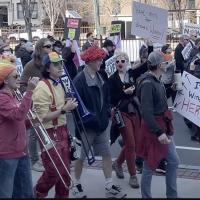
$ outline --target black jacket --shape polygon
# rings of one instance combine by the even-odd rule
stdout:
[[[22,66],[25,67],[25,65],[32,59],[31,55],[32,57],[32,52],[28,52],[25,48],[21,47],[16,51],[16,53],[15,54],[17,58],[21,58]]]
[[[73,59],[75,55],[75,53],[71,52],[71,48],[69,47],[64,47],[62,51],[62,56],[64,60],[65,67],[66,67],[69,74],[72,80],[74,79],[74,78],[77,74],[77,68],[73,61]]]
[[[139,111],[139,107],[138,106],[135,97],[134,99],[135,93],[130,95],[129,94],[125,94],[123,90],[131,86],[135,86],[135,79],[132,72],[134,71],[131,69],[130,68],[127,72],[127,80],[125,83],[121,81],[117,70],[113,75],[112,74],[109,78],[108,85],[109,85],[110,95],[110,101],[112,106],[114,107],[118,106],[120,110],[121,111],[126,113],[130,112],[129,108],[128,110],[128,105],[131,104],[133,105],[133,110],[131,110],[131,112],[136,113],[134,112]]]
[[[82,101],[90,113],[93,114],[93,118],[90,120],[84,123],[86,129],[92,130],[99,134],[104,131],[105,131],[108,125],[109,121],[110,114],[109,97],[109,92],[98,72],[97,75],[101,83],[101,88],[102,90],[100,92],[100,88],[96,85],[88,85],[86,78],[84,68],[84,70],[79,73],[75,78],[73,82],[79,94]],[[102,103],[104,104],[101,104],[101,92],[102,94]]]
[[[179,43],[175,49],[175,53],[174,56],[176,64],[176,70],[180,70],[181,72],[182,74],[184,70],[184,66],[185,62],[181,52],[182,52],[183,48],[184,49],[183,45]]]
[[[158,136],[165,132],[162,130],[155,120],[155,115],[162,115],[168,109],[166,93],[164,85],[154,76],[148,72],[147,72],[138,79],[138,82],[137,95],[140,101],[141,105],[141,110],[142,116],[145,122],[148,126],[151,131]]]

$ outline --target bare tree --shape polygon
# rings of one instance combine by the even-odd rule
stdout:
[[[32,17],[32,14],[34,10],[35,2],[35,0],[20,0],[20,3],[22,7],[23,16],[24,18],[26,31],[28,35],[28,40],[31,41],[32,41],[32,29],[31,31],[32,25],[31,21]]]
[[[57,21],[59,16],[65,0],[42,0],[43,6],[48,16],[50,21],[51,31],[54,35],[54,27]]]

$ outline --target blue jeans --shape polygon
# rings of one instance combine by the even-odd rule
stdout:
[[[32,181],[32,177],[30,167],[30,163],[29,156],[24,156],[19,158],[13,159],[0,159],[0,198],[33,198]]]
[[[168,146],[168,152],[166,158],[165,158],[167,162],[166,171],[166,194],[167,198],[177,198],[177,170],[179,163],[180,162],[179,157],[176,151],[174,142],[172,136],[171,138],[171,142]],[[144,166],[141,179],[141,190],[142,198],[152,198],[151,191],[151,183],[153,172],[154,171],[150,169],[145,159],[144,164]]]
[[[28,143],[29,153],[31,161],[31,164],[34,165],[39,159],[39,152],[38,154],[39,148],[38,149],[39,145],[39,142],[36,134],[34,129],[32,128],[28,130]]]

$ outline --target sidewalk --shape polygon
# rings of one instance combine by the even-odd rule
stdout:
[[[96,161],[94,166],[85,166],[83,172],[82,178],[82,182],[83,186],[88,198],[105,198],[104,191],[104,185],[105,183],[103,173],[101,169],[101,161]],[[191,169],[179,169],[178,174],[178,196],[181,198],[200,198],[200,192],[199,188],[200,182],[200,174],[199,170]],[[141,198],[140,189],[132,189],[128,184],[129,176],[126,169],[125,167],[125,179],[117,179],[113,171],[113,182],[121,186],[126,194],[127,192],[127,198]],[[162,176],[154,174],[152,181],[152,194],[153,198],[166,198],[165,193],[165,176]],[[35,184],[39,177],[41,173],[36,172],[32,170],[33,180],[33,184]],[[54,195],[54,187],[49,193],[48,197],[53,199]],[[137,174],[139,182],[141,178],[141,174]],[[73,166],[72,168],[72,177],[73,175]],[[73,198],[71,195],[70,193],[70,197]]]

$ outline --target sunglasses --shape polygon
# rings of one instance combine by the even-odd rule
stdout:
[[[21,75],[17,74],[12,77],[15,79],[17,79],[21,77],[19,76]]]
[[[124,63],[125,63],[125,60],[118,60],[116,61],[117,65],[119,62]]]
[[[52,45],[50,44],[46,45],[44,45],[43,48],[52,48]]]

